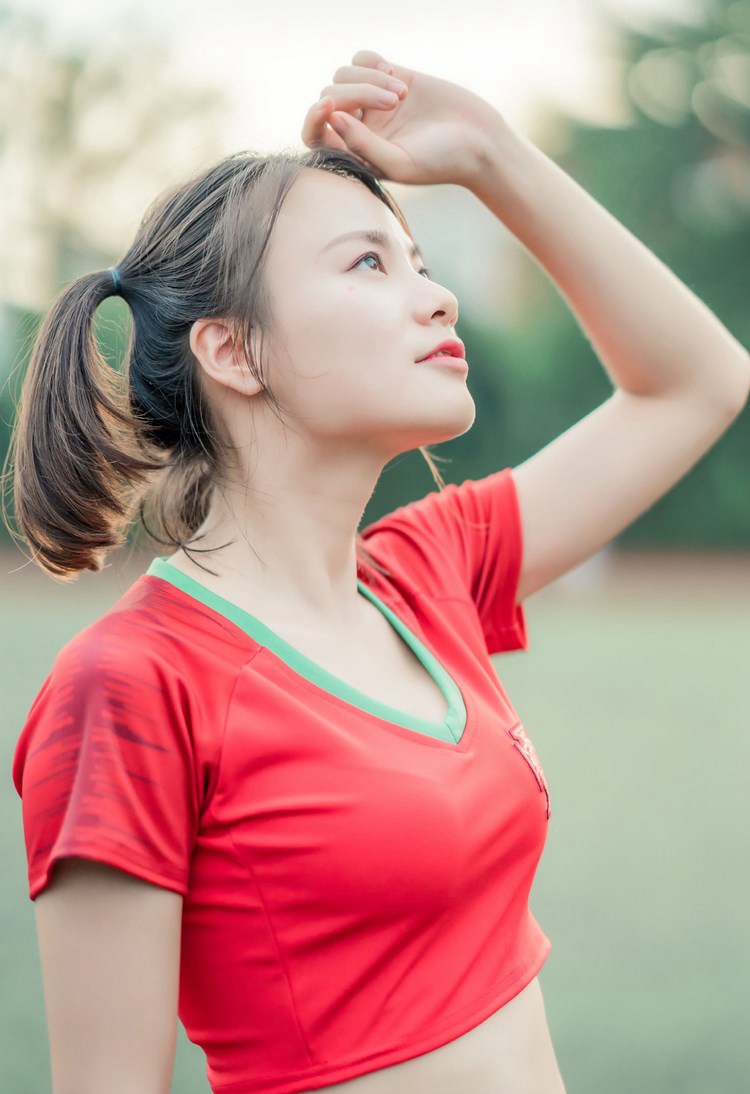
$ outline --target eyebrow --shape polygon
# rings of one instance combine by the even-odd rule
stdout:
[[[383,231],[373,229],[371,230],[358,230],[346,233],[331,240],[319,253],[323,253],[334,246],[351,239],[360,239],[380,246],[390,250],[394,248],[391,240]],[[423,261],[419,248],[415,243],[410,246],[409,253],[411,258],[418,258]]]

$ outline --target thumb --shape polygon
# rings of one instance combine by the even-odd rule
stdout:
[[[404,153],[390,142],[374,134],[368,126],[348,113],[337,110],[330,115],[328,122],[345,143],[348,150],[373,168],[377,175],[396,181],[399,169],[403,167]]]

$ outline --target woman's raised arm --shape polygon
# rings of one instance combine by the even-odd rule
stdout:
[[[555,281],[616,388],[610,399],[514,470],[524,528],[524,562],[518,588],[521,600],[592,555],[665,494],[713,445],[745,407],[750,387],[749,354],[703,303],[655,255],[558,166],[521,135],[501,127],[476,182],[475,193],[505,223]]]
[[[350,65],[340,69],[306,117],[302,135],[307,144],[342,147],[373,165],[381,177],[410,184],[453,183],[465,186],[514,234],[557,285],[613,382],[611,398],[514,470],[524,533],[524,555],[518,590],[519,601],[585,560],[625,528],[677,483],[719,438],[745,407],[750,389],[750,355],[709,309],[645,246],[543,152],[509,126],[499,112],[474,93],[451,82],[387,62],[374,51],[358,51]],[[395,78],[394,101],[386,106],[376,97]]]
[[[56,864],[50,885],[36,898],[35,907],[49,1040],[53,1094],[169,1094],[175,1056],[182,896],[100,863],[79,858],[66,858]]]

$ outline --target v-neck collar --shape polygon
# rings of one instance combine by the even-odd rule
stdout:
[[[427,647],[393,611],[361,579],[357,578],[358,591],[377,607],[418,658],[437,685],[448,703],[446,715],[441,722],[420,718],[386,704],[350,685],[309,658],[256,617],[208,588],[173,565],[167,556],[160,556],[153,559],[145,574],[163,579],[227,619],[262,646],[267,648],[291,669],[318,687],[351,705],[384,720],[414,731],[454,743],[460,742],[466,728],[467,712],[460,688]]]

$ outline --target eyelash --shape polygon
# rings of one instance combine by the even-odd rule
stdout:
[[[353,268],[360,264],[365,258],[372,257],[376,258],[382,269],[385,269],[381,256],[378,252],[370,251],[363,255],[355,263]],[[422,275],[426,276],[426,278],[431,279],[431,274],[429,268],[423,267],[417,272]]]

